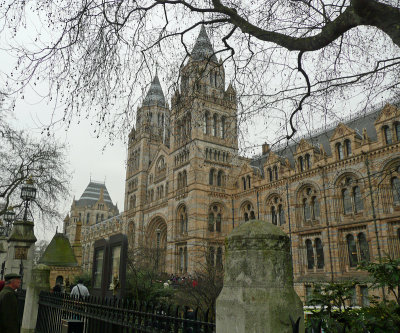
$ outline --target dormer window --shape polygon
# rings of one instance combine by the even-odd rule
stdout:
[[[344,158],[343,149],[343,147],[341,143],[337,143],[336,146],[336,150],[338,159],[341,160]]]
[[[394,124],[394,128],[396,136],[396,140],[399,141],[400,141],[400,124],[399,122],[395,122]]]
[[[346,139],[344,142],[345,149],[346,153],[347,158],[348,157],[352,155],[351,142],[349,139]]]
[[[392,144],[393,140],[392,139],[392,134],[390,129],[389,126],[386,125],[382,127],[383,132],[386,145],[387,144]]]
[[[305,165],[307,170],[309,170],[311,167],[311,158],[309,154],[306,154],[305,157]]]
[[[269,180],[271,183],[273,180],[273,176],[272,169],[270,168],[268,168],[268,172]]]
[[[273,168],[275,179],[276,180],[278,180],[278,169],[276,165],[273,167]]]
[[[298,159],[299,165],[299,171],[302,172],[304,171],[304,161],[302,156],[301,155]]]

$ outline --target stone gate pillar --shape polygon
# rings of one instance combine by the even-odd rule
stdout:
[[[289,237],[278,227],[268,222],[256,220],[252,220],[243,224],[234,230],[226,240],[224,286],[216,302],[216,319],[217,333],[293,333],[290,317],[295,321],[300,318],[300,332],[304,332],[304,322],[303,305],[293,286],[293,271]]]

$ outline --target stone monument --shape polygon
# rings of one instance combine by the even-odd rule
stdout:
[[[224,286],[216,302],[216,319],[217,333],[293,333],[291,318],[295,322],[300,318],[300,332],[304,332],[304,322],[303,305],[293,286],[293,271],[289,237],[278,227],[268,222],[257,220],[251,220],[238,227],[226,238]]]

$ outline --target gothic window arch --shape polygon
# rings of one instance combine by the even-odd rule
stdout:
[[[181,189],[182,187],[182,174],[180,171],[178,174],[178,189]]]
[[[179,207],[177,213],[178,226],[178,230],[180,234],[187,233],[188,231],[188,213],[185,205],[183,205]]]
[[[285,211],[283,202],[282,198],[277,195],[274,195],[266,202],[267,212],[269,211],[270,213],[270,218],[266,219],[275,225],[281,225],[285,224]]]
[[[312,241],[309,239],[308,238],[305,242],[306,249],[307,263],[307,268],[309,269],[313,269],[314,267],[314,252],[312,244]]]
[[[394,130],[396,137],[396,141],[400,141],[400,122],[395,122],[394,125]]]
[[[132,195],[130,198],[129,208],[132,209],[136,207],[136,195]]]
[[[212,135],[216,137],[217,135],[217,115],[215,114],[214,113],[213,117],[212,132],[213,130]]]
[[[340,143],[336,143],[336,149],[337,157],[340,161],[341,160],[344,158],[343,150],[343,147],[341,143],[339,142]]]
[[[301,155],[298,159],[298,163],[299,171],[302,172],[304,171],[304,161],[302,156]]]
[[[216,260],[216,267],[221,270],[223,267],[223,262],[222,255],[223,257],[222,247],[218,247],[217,249]]]
[[[224,139],[225,139],[226,135],[226,117],[224,116],[222,117],[221,118],[221,138]]]
[[[311,169],[311,159],[310,154],[307,153],[305,156],[305,167],[307,170]]]
[[[346,237],[348,253],[349,257],[349,261],[350,267],[356,267],[358,263],[358,259],[357,252],[356,244],[354,238],[355,237],[351,234],[348,234]]]
[[[209,176],[209,185],[214,185],[215,169],[211,168],[213,169],[210,169]]]
[[[393,204],[396,205],[400,205],[400,179],[396,176],[391,178],[391,188],[393,199]]]
[[[242,177],[242,180],[243,190],[246,190],[246,181],[245,177]]]
[[[209,122],[210,114],[208,111],[205,111],[204,116],[203,133],[206,134],[210,134],[210,126]]]
[[[214,204],[209,207],[208,216],[208,231],[211,232],[221,232],[222,228],[222,222],[223,210],[222,206],[221,206],[217,204]]]
[[[357,239],[359,248],[360,258],[361,261],[368,261],[370,260],[369,251],[369,247],[365,234],[362,232],[357,235]]]
[[[362,193],[358,182],[355,178],[351,176],[347,176],[340,182],[341,192],[341,200],[342,210],[344,215],[355,213],[359,213],[363,211],[363,204]]]
[[[392,134],[390,127],[387,125],[386,125],[382,127],[383,137],[384,135],[385,144],[391,144],[393,143]]]
[[[224,181],[224,172],[221,170],[218,171],[217,180],[217,186],[223,186],[224,184],[223,185]]]
[[[247,175],[246,179],[247,181],[247,186],[250,190],[251,186],[251,179],[250,175]]]
[[[352,155],[351,141],[348,139],[347,138],[344,142],[345,150],[347,158],[348,157]]]
[[[303,222],[319,220],[320,216],[320,205],[318,191],[314,187],[310,186],[306,186],[299,191],[299,195],[298,199],[301,204],[301,214]]]
[[[279,176],[278,172],[278,168],[276,164],[273,168],[273,171],[275,180],[278,180]]]
[[[268,168],[268,172],[269,180],[271,183],[273,180],[273,176],[272,169],[270,168]]]
[[[242,213],[242,214],[244,221],[246,221],[250,220],[255,219],[255,215],[254,208],[253,204],[249,202],[248,202],[244,204],[243,204],[241,209]]]
[[[187,186],[187,172],[185,169],[182,174],[182,186],[185,187]]]
[[[315,241],[316,254],[317,264],[317,268],[319,269],[323,269],[324,267],[324,253],[323,246],[322,242],[320,238],[316,238]]]

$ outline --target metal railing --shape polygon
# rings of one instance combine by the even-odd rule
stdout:
[[[215,332],[215,323],[210,322],[210,315],[208,311],[204,313],[199,310],[192,310],[187,307],[169,306],[170,307],[158,306],[120,299],[91,297],[80,299],[74,298],[66,294],[58,294],[46,292],[40,293],[38,317],[36,331],[42,333],[60,333],[62,329],[62,319],[73,319],[82,321],[84,326],[83,332],[88,333],[101,333],[106,332],[119,333],[138,332],[211,333]]]

